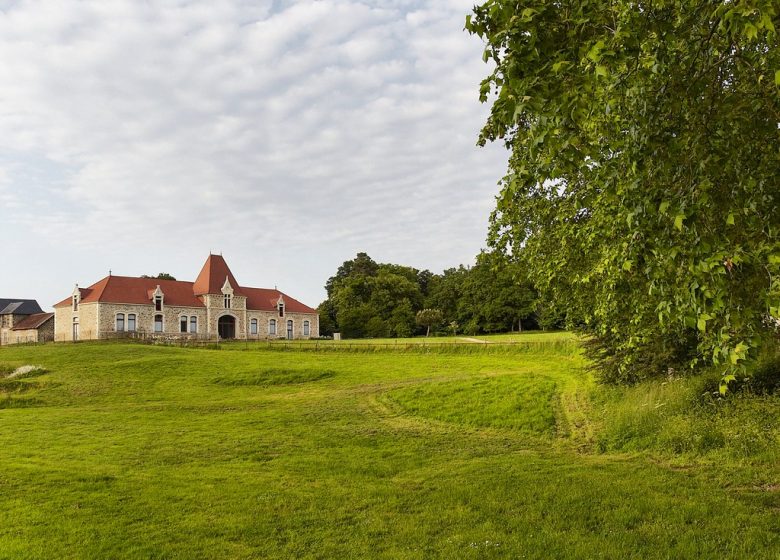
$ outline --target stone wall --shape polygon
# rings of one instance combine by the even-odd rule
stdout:
[[[39,343],[52,341],[54,338],[54,319],[52,318],[46,322],[37,329],[28,329],[15,331],[13,330],[8,330],[2,334],[4,342],[4,344]]]
[[[297,313],[285,312],[284,317],[279,317],[278,311],[261,311],[249,310],[247,313],[247,336],[251,339],[282,338],[287,338],[287,320],[293,320],[293,338],[315,338],[319,336],[319,323],[317,314]],[[249,333],[252,319],[258,319],[258,335],[253,335]],[[271,335],[269,329],[271,320],[276,320],[276,335]],[[304,321],[309,321],[310,325],[310,331],[309,335],[304,335]]]
[[[180,319],[183,315],[188,317],[188,334],[189,332],[189,317],[197,316],[197,335],[205,336],[206,312],[204,308],[173,306],[163,304],[163,310],[159,312],[155,311],[154,305],[99,303],[100,328],[101,336],[105,336],[109,333],[116,333],[116,317],[118,313],[124,313],[125,317],[124,324],[124,331],[128,333],[128,314],[136,314],[136,320],[135,331],[141,333],[154,333],[154,317],[159,314],[163,315],[163,334],[167,335],[180,334]]]
[[[293,338],[314,338],[319,336],[319,319],[317,314],[285,312],[285,317],[279,317],[277,311],[264,311],[246,310],[246,298],[242,296],[233,296],[230,309],[225,309],[223,295],[207,295],[203,297],[206,308],[163,305],[163,335],[180,335],[180,318],[183,314],[188,317],[188,335],[189,333],[189,317],[197,316],[197,336],[216,338],[218,333],[218,321],[221,316],[230,315],[236,319],[235,335],[237,339],[246,339],[287,338],[287,320],[293,320]],[[154,305],[134,304],[96,303],[79,304],[78,311],[73,311],[71,306],[55,308],[55,314],[53,338],[57,341],[72,341],[72,326],[74,317],[79,317],[79,340],[86,340],[114,336],[116,332],[116,313],[125,313],[124,330],[128,331],[127,314],[136,314],[136,332],[146,334],[154,334],[154,316],[159,313],[154,310]],[[249,334],[250,322],[253,318],[258,320],[258,331],[257,335]],[[277,331],[275,335],[270,335],[269,328],[271,318],[277,320]],[[310,335],[304,336],[304,321],[310,321]]]

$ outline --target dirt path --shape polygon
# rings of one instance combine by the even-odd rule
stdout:
[[[473,343],[485,344],[489,344],[489,342],[488,341],[465,337],[458,337],[459,340],[461,340]]]

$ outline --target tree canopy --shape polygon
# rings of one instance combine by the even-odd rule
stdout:
[[[340,330],[346,338],[373,337],[406,337],[422,332],[450,325],[450,331],[455,331],[460,324],[468,334],[508,331],[522,326],[522,320],[531,325],[537,304],[536,292],[523,276],[519,267],[511,264],[500,255],[480,254],[474,266],[449,269],[440,274],[395,264],[377,264],[365,253],[358,253],[355,258],[342,264],[334,276],[328,279],[326,286],[328,297],[319,307],[321,332],[328,334]],[[424,309],[435,310],[437,314],[425,313],[418,315]]]
[[[172,275],[168,273],[162,272],[155,275],[154,276],[148,275],[141,275],[141,278],[155,279],[168,280],[174,281],[177,279]]]
[[[719,364],[724,374],[722,390],[756,352],[772,338],[780,313],[780,242],[778,238],[780,184],[780,50],[778,46],[778,3],[773,0],[714,1],[668,0],[593,2],[578,0],[488,0],[466,18],[466,29],[486,41],[484,59],[496,67],[481,85],[481,100],[493,103],[479,142],[502,140],[512,150],[508,168],[491,222],[489,244],[521,260],[546,301],[565,302],[569,319],[596,338],[595,352],[608,379],[632,381],[655,372],[707,363]]]

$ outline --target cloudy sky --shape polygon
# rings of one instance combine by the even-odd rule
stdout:
[[[75,282],[87,287],[109,273],[135,276],[166,271],[180,279],[193,280],[210,251],[223,254],[242,285],[278,288],[314,307],[324,298],[323,284],[342,262],[365,250],[377,261],[404,264],[436,271],[470,261],[484,244],[487,220],[508,155],[500,145],[477,149],[474,142],[488,109],[478,102],[478,83],[490,70],[481,60],[482,43],[462,30],[474,0],[278,1],[94,0],[0,0],[0,236],[0,297],[34,297],[46,308],[69,295]]]

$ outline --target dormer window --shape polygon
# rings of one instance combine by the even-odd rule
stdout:
[[[152,299],[154,304],[155,311],[159,312],[163,311],[164,299],[164,295],[158,284],[152,295]]]
[[[280,301],[277,305],[279,317],[284,317],[284,303]]]
[[[73,311],[78,311],[79,299],[78,295],[74,295],[73,298]]]
[[[228,277],[226,277],[222,289],[224,308],[226,309],[230,309],[232,305],[232,296],[234,291],[231,285]]]

